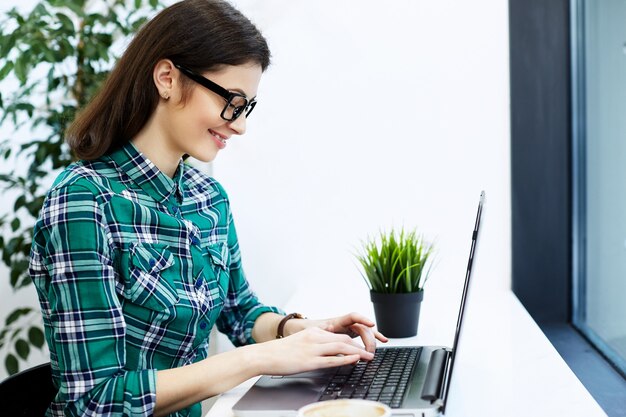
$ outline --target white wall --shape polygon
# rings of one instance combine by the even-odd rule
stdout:
[[[463,280],[478,194],[485,188],[488,200],[476,278],[489,286],[509,288],[511,271],[508,39],[507,1],[350,1],[240,0],[235,3],[260,27],[268,39],[274,62],[262,80],[257,107],[249,120],[247,135],[231,140],[214,164],[214,175],[230,192],[248,277],[264,301],[283,305],[300,282],[313,280],[332,289],[336,279],[364,285],[351,254],[361,239],[391,225],[416,227],[437,241],[439,263],[428,286],[450,288],[456,295]]]
[[[476,285],[509,288],[511,271],[508,40],[508,12],[506,0],[451,1],[399,0],[390,1],[358,0],[238,0],[233,2],[261,28],[270,43],[274,63],[264,76],[259,93],[259,103],[249,121],[247,135],[232,140],[213,165],[213,172],[229,192],[234,210],[248,278],[263,301],[283,306],[300,282],[316,281],[332,290],[337,279],[363,287],[352,253],[362,239],[390,225],[416,227],[438,242],[438,262],[426,291],[450,291],[454,311],[459,298],[479,191],[488,192],[480,254],[475,270]],[[6,280],[0,280],[0,321],[14,307]],[[18,0],[6,0],[0,7],[0,12],[18,4]],[[34,292],[22,294],[35,306]],[[20,0],[25,9],[35,1]]]

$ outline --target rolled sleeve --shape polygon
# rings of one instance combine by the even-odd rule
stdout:
[[[97,201],[94,192],[84,185],[75,184],[52,189],[35,228],[31,265],[31,274],[41,301],[47,340],[50,348],[54,379],[59,390],[48,415],[93,416],[114,415],[137,416],[152,416],[156,401],[156,370],[125,370],[125,343],[126,325],[120,301],[116,292],[116,279],[110,233],[100,206],[103,201]]]

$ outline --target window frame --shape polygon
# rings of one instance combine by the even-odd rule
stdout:
[[[571,0],[570,7],[571,46],[572,92],[572,206],[572,319],[572,323],[591,343],[622,375],[626,377],[626,358],[621,357],[618,352],[602,339],[586,322],[587,267],[586,262],[587,257],[585,245],[581,242],[587,242],[587,216],[586,207],[587,195],[586,191],[587,187],[586,157],[587,133],[585,50],[585,0]]]

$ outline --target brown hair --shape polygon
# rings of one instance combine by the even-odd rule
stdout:
[[[252,62],[260,65],[263,71],[269,66],[270,54],[267,42],[255,26],[240,12],[227,2],[219,0],[184,0],[165,9],[141,28],[111,72],[98,93],[77,117],[67,131],[67,142],[76,156],[81,159],[95,159],[120,147],[137,134],[146,123],[158,104],[159,95],[153,81],[152,70],[159,60],[166,58],[198,72],[212,71],[222,65],[239,65]],[[183,103],[185,98],[185,91],[191,83],[183,76]]]

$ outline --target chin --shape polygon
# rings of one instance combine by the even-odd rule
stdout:
[[[212,139],[208,141],[204,140],[192,142],[183,147],[183,151],[193,158],[199,161],[206,163],[213,161],[216,157],[220,150],[214,142],[213,144]]]

